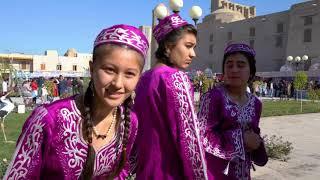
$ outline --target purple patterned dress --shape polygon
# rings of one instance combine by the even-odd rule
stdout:
[[[22,132],[18,140],[15,153],[5,175],[4,179],[78,179],[83,169],[87,154],[88,145],[83,138],[81,128],[82,120],[80,112],[77,108],[75,102],[75,96],[41,106],[34,110],[23,126]],[[119,161],[122,148],[122,142],[124,131],[124,121],[121,121],[118,131],[111,142],[103,147],[97,152],[94,165],[93,179],[104,179],[111,174]],[[127,153],[130,153],[131,148],[135,138],[137,130],[137,120],[135,114],[131,113],[131,132],[127,147]],[[123,179],[129,174],[129,163],[126,163],[125,167],[120,174],[118,178]]]
[[[137,159],[138,164],[136,174],[137,179],[207,179],[206,170],[206,166],[204,156],[204,151],[201,145],[200,137],[200,133],[196,119],[196,115],[194,111],[193,100],[193,91],[192,86],[188,77],[185,73],[176,69],[166,66],[161,66],[146,72],[141,78],[138,85],[134,108],[139,120],[139,128],[136,141]]]
[[[231,180],[235,179],[240,180],[246,180],[250,179],[250,169],[252,165],[252,161],[261,166],[267,162],[267,157],[263,143],[262,143],[258,149],[251,153],[245,152],[243,141],[243,128],[246,124],[253,128],[254,132],[260,133],[259,125],[259,121],[261,113],[262,105],[259,99],[250,93],[247,93],[248,101],[245,105],[240,106],[231,101],[227,94],[226,89],[222,86],[218,86],[207,93],[201,98],[200,111],[198,115],[201,129],[201,134],[203,138],[203,144],[206,152],[206,156],[208,171],[208,175],[209,179],[218,180],[226,179]]]

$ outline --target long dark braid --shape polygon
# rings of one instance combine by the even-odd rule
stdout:
[[[130,133],[131,119],[130,115],[132,106],[133,104],[133,100],[131,96],[125,100],[123,104],[124,108],[124,129],[125,127],[124,132],[122,144],[122,151],[120,159],[120,161],[112,176],[114,177],[118,175],[120,173],[124,166],[127,158],[127,146]]]
[[[87,157],[83,170],[81,174],[80,179],[84,180],[88,180],[92,178],[93,173],[94,169],[95,151],[92,145],[92,141],[93,123],[91,117],[91,107],[94,94],[93,93],[92,87],[93,85],[91,80],[89,83],[89,85],[84,96],[84,109],[85,107],[84,118],[85,116],[83,123],[85,131],[85,134],[87,138],[88,144],[88,150]]]

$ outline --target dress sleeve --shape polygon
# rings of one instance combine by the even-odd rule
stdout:
[[[232,123],[232,121],[228,121],[223,114],[225,106],[222,94],[217,88],[215,88],[201,97],[200,108],[198,115],[199,121],[201,128],[201,132],[203,141],[202,142],[206,152],[215,156],[229,161],[237,157],[244,159],[245,157],[245,153],[243,145],[242,135],[242,131],[237,125]]]
[[[166,95],[163,98],[164,103],[165,114],[167,122],[170,127],[170,132],[175,142],[178,153],[181,156],[176,158],[182,160],[183,172],[189,177],[193,177],[193,179],[207,179],[206,166],[204,158],[204,151],[201,144],[200,138],[200,134],[199,125],[197,121],[197,117],[195,113],[193,97],[193,88],[189,79],[187,75],[180,71],[172,74],[168,78],[166,82],[164,82],[165,86],[165,92],[161,93]]]
[[[129,138],[127,146],[127,157],[124,168],[121,171],[117,178],[114,178],[120,180],[124,180],[128,177],[132,176],[135,172],[137,164],[137,154],[135,140],[137,133],[138,127],[138,123],[137,116],[134,114],[136,113],[131,112],[131,129]]]
[[[268,157],[266,151],[264,142],[262,140],[261,144],[258,149],[254,150],[251,154],[251,158],[254,163],[259,166],[263,166],[267,163],[268,159]],[[254,127],[255,134],[256,133],[260,135],[261,132],[260,131],[259,125],[262,109],[262,104],[259,99],[257,102],[256,106],[258,114],[257,115],[257,121],[255,125],[254,124],[255,129]]]
[[[22,133],[18,139],[16,149],[14,153],[13,157],[4,177],[4,179],[40,179],[41,170],[43,157],[43,153],[42,150],[45,143],[44,141],[45,133],[45,123],[47,116],[48,112],[46,108],[41,106],[36,109],[31,114],[26,121],[22,129]]]

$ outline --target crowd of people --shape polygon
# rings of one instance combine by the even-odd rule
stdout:
[[[25,104],[30,105],[36,105],[38,99],[39,99],[41,104],[45,103],[52,102],[54,98],[64,98],[77,94],[81,94],[83,93],[84,85],[83,78],[78,77],[76,78],[70,78],[68,77],[66,78],[61,75],[57,78],[56,77],[48,78],[41,77],[23,81],[20,85],[18,85],[17,91],[19,91],[26,101]],[[30,101],[27,100],[30,99]]]

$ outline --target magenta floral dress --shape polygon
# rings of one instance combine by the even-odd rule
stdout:
[[[81,133],[82,118],[80,112],[77,108],[75,102],[75,96],[41,106],[35,109],[25,123],[17,143],[16,149],[11,162],[3,179],[78,179],[83,169],[86,159],[88,146]],[[109,144],[106,145],[96,152],[94,167],[93,179],[106,179],[114,170],[120,160],[120,156],[122,151],[122,142],[124,131],[124,121],[121,121],[118,130],[116,134]],[[131,131],[127,147],[127,153],[129,154],[136,135],[138,126],[136,117],[134,113],[131,114]],[[117,179],[124,179],[129,175],[131,166],[128,161]]]
[[[226,89],[222,86],[218,86],[202,96],[200,106],[200,110],[198,115],[203,143],[206,153],[206,157],[208,172],[208,178],[215,180],[246,180],[250,179],[250,169],[252,165],[252,161],[261,166],[265,164],[268,160],[263,142],[258,149],[251,153],[246,152],[244,147],[243,136],[244,126],[250,126],[256,133],[260,134],[259,123],[261,113],[262,105],[259,99],[250,93],[247,93],[248,100],[246,104],[242,106],[240,106],[231,101],[227,94]]]

